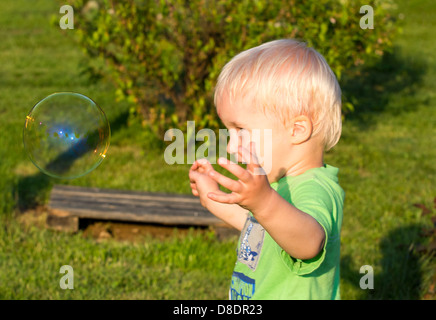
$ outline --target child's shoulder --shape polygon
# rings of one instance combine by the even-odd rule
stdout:
[[[277,182],[270,185],[277,191],[277,192],[286,198],[290,199],[291,195],[302,194],[312,197],[317,196],[322,196],[344,198],[344,192],[339,184],[338,175],[339,169],[335,167],[326,164],[322,167],[312,168],[297,176],[285,176]]]

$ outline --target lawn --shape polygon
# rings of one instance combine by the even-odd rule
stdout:
[[[218,242],[213,232],[182,232],[175,230],[173,236],[163,240],[149,236],[132,243],[112,240],[98,241],[81,233],[71,235],[52,231],[39,226],[44,216],[21,215],[25,210],[45,204],[53,183],[110,188],[181,193],[190,193],[187,175],[189,165],[166,165],[160,142],[150,138],[138,124],[129,120],[129,108],[125,103],[116,101],[114,87],[104,80],[93,81],[87,76],[84,55],[73,39],[75,30],[62,31],[51,21],[59,15],[59,5],[53,1],[33,1],[31,6],[24,0],[0,2],[0,144],[0,279],[0,299],[226,299],[235,255],[236,238]],[[398,11],[404,18],[403,34],[396,40],[393,53],[385,56],[379,64],[365,70],[360,78],[347,81],[343,88],[355,96],[356,112],[346,117],[340,143],[326,155],[326,163],[340,168],[340,182],[346,193],[341,256],[341,287],[343,299],[434,299],[436,261],[428,255],[418,254],[415,248],[427,240],[420,236],[421,229],[430,225],[430,215],[425,215],[413,204],[422,204],[433,209],[433,200],[436,196],[436,94],[434,88],[436,81],[436,40],[434,36],[436,7],[432,0],[410,1],[400,0]],[[85,177],[67,181],[54,180],[39,173],[25,154],[22,143],[22,131],[26,114],[34,104],[47,95],[57,91],[76,91],[93,98],[105,111],[111,124],[112,137],[108,155],[100,167]],[[368,264],[374,269],[374,290],[363,290],[359,287],[360,267]],[[61,265],[71,265],[74,269],[74,290],[62,290],[59,286]]]

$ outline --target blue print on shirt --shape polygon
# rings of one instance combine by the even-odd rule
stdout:
[[[254,261],[254,257],[258,255],[258,253],[252,250],[252,249],[248,241],[248,238],[251,232],[253,227],[253,223],[250,223],[248,227],[244,237],[241,244],[241,249],[239,253],[239,257],[238,258],[243,260],[246,261]]]
[[[253,217],[249,217],[246,222],[242,231],[237,253],[238,253],[237,258],[238,261],[248,266],[252,271],[256,270],[257,265],[259,261],[261,250],[263,245],[265,230]]]
[[[246,276],[242,273],[237,272],[233,272],[232,277],[230,292],[230,300],[247,300],[251,299],[255,291],[255,280]]]

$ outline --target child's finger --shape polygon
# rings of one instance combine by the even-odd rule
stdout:
[[[259,161],[256,150],[256,145],[254,141],[253,141],[251,142],[250,143],[250,148],[249,152],[250,151],[253,162],[254,163],[260,166]]]
[[[209,176],[219,184],[230,190],[234,192],[239,192],[241,191],[241,187],[240,183],[219,173],[214,170],[209,172]]]
[[[198,164],[197,161],[194,161],[194,162],[191,167],[190,170],[196,170],[198,168]]]
[[[256,170],[261,167],[258,160],[256,153],[255,144],[254,142],[250,142],[250,150],[243,148],[243,150],[244,156],[248,158],[249,160],[247,164],[247,170],[248,170],[253,173]]]
[[[238,149],[238,151],[241,156],[247,164],[247,170],[251,172],[252,173],[260,167],[259,161],[256,154],[256,151],[254,142],[250,142],[250,150],[247,149],[241,146]]]
[[[197,188],[193,188],[191,183],[191,190],[193,195],[195,196],[199,196],[199,194],[197,190],[195,189]]]
[[[210,192],[207,194],[208,198],[209,198],[217,202],[229,204],[233,204],[238,203],[239,199],[239,197],[234,193],[233,192],[229,194],[222,191],[216,191],[214,192]]]
[[[250,142],[250,144],[249,149],[246,148],[242,146],[239,146],[238,151],[238,153],[243,160],[248,164],[253,164],[257,166],[259,166],[259,162],[256,154],[254,142]]]
[[[189,172],[189,178],[191,183],[195,183],[196,179],[197,178],[199,173],[197,171],[191,170]]]
[[[242,181],[246,181],[250,178],[250,174],[244,169],[237,164],[234,163],[224,158],[219,158],[218,160],[218,164],[227,170],[234,175],[239,179]]]
[[[198,196],[198,191],[196,187],[196,185],[191,183],[191,185],[190,183],[192,193],[196,196]]]
[[[239,146],[238,149],[238,161],[244,164],[250,163],[249,162],[250,158],[250,154],[247,151],[243,146]]]
[[[198,160],[197,161],[198,165],[203,168],[205,172],[207,172],[211,170],[214,170],[211,164],[207,159],[203,158]]]

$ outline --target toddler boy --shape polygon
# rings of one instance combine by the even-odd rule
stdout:
[[[341,91],[335,76],[325,60],[318,52],[304,43],[289,39],[284,39],[266,43],[238,54],[223,69],[218,79],[215,94],[215,102],[218,116],[231,133],[227,149],[229,153],[238,155],[238,161],[247,163],[246,169],[224,158],[219,158],[217,163],[235,176],[237,180],[231,179],[217,172],[205,158],[195,161],[189,172],[192,192],[209,211],[227,223],[241,231],[237,252],[237,257],[231,281],[230,299],[340,299],[339,280],[340,234],[343,213],[344,193],[338,182],[338,169],[324,163],[323,154],[338,142],[341,132]],[[240,137],[247,136],[252,137],[255,131],[260,132],[261,138],[256,144]],[[262,134],[268,131],[272,133],[270,141],[262,139]],[[232,193],[221,192],[219,184],[228,189]],[[272,153],[266,157],[265,150]]]

